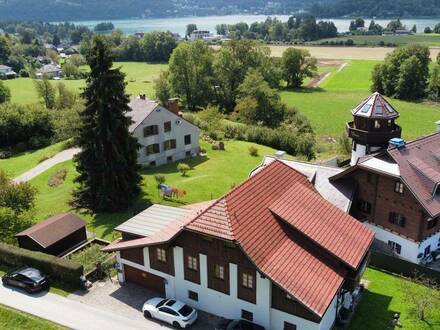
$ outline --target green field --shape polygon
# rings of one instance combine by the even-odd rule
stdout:
[[[373,61],[356,60],[350,61],[348,66],[340,72],[333,72],[331,76],[324,81],[320,89],[303,89],[299,91],[282,91],[281,95],[284,102],[297,108],[309,118],[318,136],[322,137],[331,136],[335,139],[342,134],[346,122],[352,119],[351,109],[357,105],[365,98],[371,94],[369,88],[371,84],[370,73],[373,66],[379,62]],[[440,105],[426,102],[417,103],[388,99],[401,115],[397,122],[403,127],[403,138],[412,139],[435,131],[435,122],[440,119]]]
[[[136,62],[116,62],[114,66],[120,66],[126,75],[127,88],[126,89],[127,93],[134,95],[141,93],[145,93],[150,97],[154,97],[153,82],[159,73],[167,68],[167,64],[152,64]],[[34,85],[33,79],[29,78],[16,78],[18,79],[7,80],[3,82],[11,89],[12,98],[12,102],[23,104],[35,103],[37,100],[37,96]],[[61,80],[67,87],[73,90],[80,91],[85,85],[85,80]],[[58,82],[54,81],[55,86]]]
[[[0,304],[0,329],[17,330],[50,330],[67,329],[59,325],[23,312],[10,308]]]
[[[394,44],[399,46],[414,43],[422,44],[428,46],[433,46],[437,47],[440,46],[440,34],[430,34],[418,33],[420,34],[408,35],[395,36],[369,35],[359,35],[347,36],[332,38],[317,40],[319,41],[310,42],[310,44],[321,44],[326,41],[330,42],[333,41],[345,41],[351,38],[355,43],[355,45],[378,46],[381,41],[382,41],[386,44]]]
[[[22,153],[17,154],[10,158],[6,159],[0,159],[0,169],[6,171],[11,178],[13,178],[19,175],[36,166],[44,160],[53,156],[66,148],[66,142],[61,142],[49,146],[45,148],[31,151],[27,151]]]
[[[232,185],[237,185],[247,178],[251,170],[260,164],[263,155],[273,155],[276,151],[274,149],[250,143],[238,141],[225,141],[226,151],[213,151],[206,142],[202,142],[201,146],[207,149],[207,157],[201,157],[186,161],[191,167],[187,177],[182,177],[176,170],[177,163],[167,165],[143,172],[143,192],[136,204],[134,212],[139,212],[147,207],[152,203],[158,203],[176,206],[210,200],[219,197],[231,189]],[[71,210],[68,203],[71,198],[71,193],[74,187],[73,179],[77,174],[72,160],[57,165],[30,181],[30,183],[38,189],[36,204],[37,213],[36,220],[41,221],[51,215]],[[82,214],[83,218],[88,221],[88,228],[102,238],[113,239],[113,228],[129,218],[133,212],[125,212],[123,213],[90,215]],[[159,196],[154,176],[158,174],[164,175],[167,184],[187,192],[186,196],[178,200],[163,200]],[[67,176],[65,182],[59,186],[54,188],[49,187],[47,183],[51,175],[62,169],[67,169]],[[249,146],[256,146],[260,152],[258,157],[249,156]]]
[[[432,330],[440,328],[440,309],[426,314],[426,321],[419,320],[413,313],[414,306],[410,302],[406,301],[402,291],[401,282],[406,280],[399,277],[380,271],[368,267],[362,279],[368,281],[368,288],[365,292],[355,314],[349,329],[354,330],[380,330],[391,329],[390,324],[392,317],[395,313],[400,313],[400,321],[403,329],[412,330]],[[440,295],[440,293],[421,285],[413,284],[420,290],[431,290],[432,294]]]

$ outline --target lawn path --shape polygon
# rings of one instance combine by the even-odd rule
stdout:
[[[42,162],[38,165],[17,177],[13,180],[17,183],[29,181],[52,167],[58,164],[69,160],[73,158],[73,156],[77,154],[80,150],[79,148],[69,148],[58,153],[52,157]]]

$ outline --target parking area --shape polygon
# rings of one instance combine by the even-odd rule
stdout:
[[[131,319],[145,322],[146,329],[148,327],[148,323],[153,322],[157,325],[161,326],[165,329],[173,327],[160,321],[145,319],[141,311],[144,302],[149,299],[158,296],[158,294],[141,287],[135,284],[129,283],[119,284],[117,280],[109,280],[101,282],[95,282],[93,286],[88,292],[78,291],[68,296],[67,298],[80,302],[120,315],[124,316]],[[202,330],[213,329],[219,318],[213,315],[199,311],[198,321],[190,328],[196,330]]]

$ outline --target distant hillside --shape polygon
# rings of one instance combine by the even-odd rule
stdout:
[[[289,14],[297,11],[310,3],[318,0],[281,0],[275,1],[259,0],[163,0],[0,0],[0,19],[15,20],[37,20],[54,21],[94,19],[99,20],[123,18],[157,17],[207,15],[221,15],[243,13],[276,14]]]
[[[398,17],[402,18],[415,17],[440,17],[440,0],[324,0],[317,4],[311,5],[311,13],[318,17],[324,17],[328,18],[333,17],[341,17],[345,16],[350,17],[366,17],[389,18],[394,18]]]

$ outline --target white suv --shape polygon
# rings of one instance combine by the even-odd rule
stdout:
[[[142,312],[146,318],[154,318],[168,323],[172,325],[177,328],[186,328],[191,325],[196,321],[198,316],[196,310],[180,301],[171,299],[165,299],[157,297],[158,298],[153,298],[145,302],[142,308]]]

